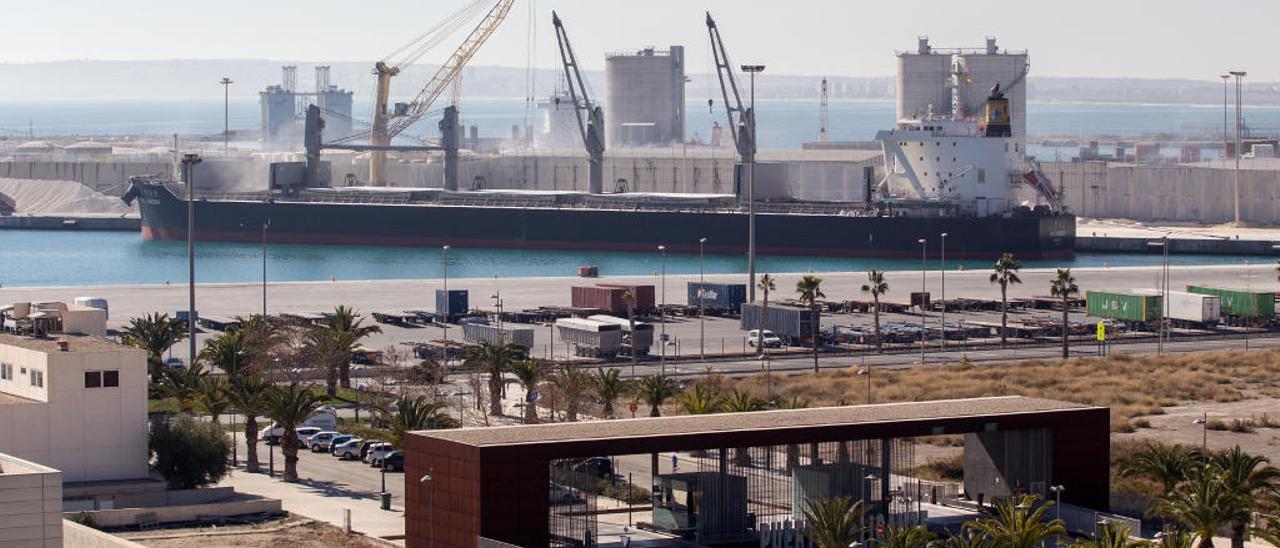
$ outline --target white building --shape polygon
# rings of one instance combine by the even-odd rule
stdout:
[[[23,547],[57,548],[63,546],[62,481],[60,472],[55,469],[0,453],[0,546],[16,548]]]
[[[147,368],[145,351],[124,346],[109,340],[93,336],[61,335],[39,338],[1,333],[0,338],[0,452],[61,470],[66,482],[111,481],[148,478]]]

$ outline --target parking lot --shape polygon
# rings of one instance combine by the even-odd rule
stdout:
[[[376,507],[380,503],[379,494],[382,490],[383,470],[357,460],[343,461],[325,452],[314,453],[305,448],[299,450],[298,472],[299,484],[306,486],[324,495],[356,498]],[[259,460],[265,474],[274,452],[274,468],[277,478],[283,470],[284,459],[280,446],[268,446],[259,442],[258,449]],[[392,494],[393,506],[403,507],[404,477],[403,472],[387,472],[385,476],[387,492]],[[239,436],[237,450],[241,466],[247,450],[243,436]]]

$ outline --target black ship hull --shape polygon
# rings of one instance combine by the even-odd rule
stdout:
[[[525,207],[408,203],[344,203],[274,200],[195,200],[195,239],[202,241],[260,242],[263,222],[269,223],[269,240],[274,243],[410,246],[441,246],[526,249],[653,251],[662,243],[671,252],[698,252],[700,238],[706,238],[706,253],[746,253],[748,217],[744,212],[697,209],[613,209],[574,207]],[[779,255],[912,258],[921,256],[920,238],[929,239],[928,256],[937,255],[939,234],[947,233],[947,257],[959,259],[993,259],[1008,251],[1023,260],[1066,259],[1074,255],[1075,217],[1068,214],[1002,217],[888,217],[790,213],[757,213],[757,253]],[[162,184],[135,182],[131,193],[139,199],[142,218],[142,235],[148,239],[187,239],[187,203]]]

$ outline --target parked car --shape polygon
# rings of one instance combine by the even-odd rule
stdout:
[[[332,431],[336,429],[338,423],[336,409],[331,406],[324,406],[312,414],[301,424],[297,427],[315,427],[319,431]],[[273,422],[268,426],[260,430],[259,435],[259,439],[266,441],[269,445],[273,445],[279,442],[279,439],[284,433],[283,429]]]
[[[307,444],[311,451],[314,452],[326,451],[330,448],[330,443],[334,437],[341,435],[340,433],[332,431],[323,431],[315,434],[308,438]]]
[[[308,447],[308,441],[310,437],[322,431],[322,428],[311,426],[303,426],[301,427],[295,428],[295,434],[301,443],[302,447]],[[276,443],[278,443],[280,439],[276,438]]]
[[[336,448],[352,440],[357,438],[355,435],[343,434],[330,439],[328,452],[335,454]]]
[[[382,442],[372,439],[367,440],[363,440],[360,445],[358,459],[364,462],[367,462],[366,457],[369,451],[372,446]]]
[[[359,459],[360,448],[364,441],[360,438],[353,438],[339,444],[338,442],[331,442],[332,448],[331,453],[335,456],[342,460],[348,460]]]
[[[755,346],[759,339],[763,347],[770,348],[777,348],[783,345],[782,339],[769,330],[764,330],[762,339],[760,335],[760,330],[749,330],[747,337],[749,346]]]
[[[396,451],[392,451],[385,456],[383,460],[383,469],[387,472],[396,472],[394,471],[404,472],[405,460],[403,453]]]
[[[393,451],[392,445],[386,442],[372,446],[366,456],[366,461],[373,467],[381,467],[381,461],[387,454]]]
[[[171,357],[165,360],[164,363],[166,367],[180,370],[185,368],[185,362],[181,358]]]

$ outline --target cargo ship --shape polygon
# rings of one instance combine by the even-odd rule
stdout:
[[[201,241],[258,242],[268,231],[272,243],[410,246],[442,246],[544,250],[586,250],[656,252],[660,244],[670,252],[746,253],[748,245],[748,208],[741,192],[722,194],[602,193],[378,187],[332,187],[312,184],[323,171],[317,150],[309,150],[305,166],[273,166],[273,174],[295,168],[301,176],[260,193],[233,195],[194,194],[195,238]],[[790,200],[758,201],[755,205],[757,254],[770,255],[911,258],[921,257],[921,239],[929,240],[928,255],[936,256],[940,234],[946,233],[946,255],[958,259],[993,259],[1008,251],[1025,260],[1071,258],[1075,241],[1075,217],[1062,209],[1050,183],[1034,166],[1028,168],[1019,143],[1010,136],[1007,100],[995,89],[982,121],[924,118],[899,121],[895,128],[876,135],[883,148],[885,173],[863,202],[841,203]],[[124,199],[139,201],[144,239],[187,239],[188,207],[185,185],[136,177]],[[1035,188],[1036,203],[1013,201],[1019,187]]]

